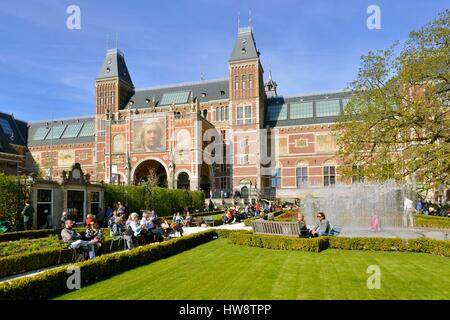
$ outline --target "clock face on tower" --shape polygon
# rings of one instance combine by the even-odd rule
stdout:
[[[81,177],[81,173],[79,169],[74,169],[72,172],[72,177],[77,180],[79,180]]]

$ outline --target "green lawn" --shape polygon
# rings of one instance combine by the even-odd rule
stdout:
[[[58,299],[166,299],[174,300],[183,299],[349,299],[450,299],[450,259],[427,254],[359,251],[327,250],[320,253],[312,253],[293,251],[280,251],[232,245],[225,239],[218,239],[179,254],[121,274],[109,279],[59,297]],[[378,265],[381,269],[381,289],[367,290],[366,280],[370,276],[366,272],[368,265]]]

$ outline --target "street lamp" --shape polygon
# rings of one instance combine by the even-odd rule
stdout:
[[[111,110],[109,108],[106,112],[107,121],[108,119],[109,121],[109,132],[108,136],[109,142],[109,182],[111,185],[112,181],[112,157],[111,159],[112,153],[112,129],[112,122],[113,114]]]

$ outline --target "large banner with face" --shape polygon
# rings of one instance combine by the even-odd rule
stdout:
[[[132,148],[132,152],[137,153],[155,152],[159,152],[166,151],[166,118],[151,118],[149,119],[134,120],[133,122],[132,141],[133,139]]]

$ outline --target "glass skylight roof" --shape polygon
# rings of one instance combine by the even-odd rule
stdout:
[[[2,128],[4,133],[9,136],[13,134],[13,130],[10,124],[7,120],[3,119],[0,119],[0,125]]]
[[[49,133],[45,139],[47,140],[54,139],[60,139],[62,134],[67,126],[68,125],[58,125],[50,128],[50,132]]]
[[[67,128],[62,136],[62,138],[73,138],[77,137],[83,125],[83,123],[72,123],[67,126]]]
[[[159,105],[165,105],[180,104],[184,104],[188,102],[189,96],[191,91],[181,91],[177,92],[173,92],[165,93],[162,97],[160,102]]]
[[[50,129],[45,127],[39,127],[34,134],[33,139],[34,140],[38,141],[40,140],[44,140],[48,133],[49,133]]]
[[[272,105],[268,106],[267,116],[269,121],[284,120],[288,119],[287,118],[287,105],[285,104],[281,105]]]
[[[316,113],[317,117],[334,116],[338,116],[340,113],[340,101],[337,99],[329,99],[331,100],[326,100],[316,101]]]
[[[78,136],[79,137],[85,137],[94,136],[95,134],[95,122],[86,122],[81,130],[81,131]]]

